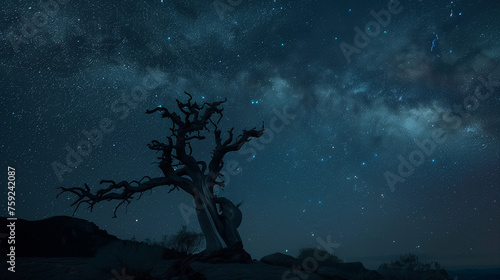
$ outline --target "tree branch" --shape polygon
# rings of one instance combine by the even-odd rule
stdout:
[[[237,137],[233,143],[233,129],[228,131],[229,135],[228,139],[222,143],[220,130],[215,130],[215,137],[216,147],[213,153],[212,159],[209,164],[209,176],[211,185],[220,183],[215,180],[219,177],[215,174],[219,174],[224,164],[223,161],[223,157],[229,152],[240,150],[245,143],[250,141],[253,138],[258,138],[263,135],[264,131],[264,123],[259,131],[255,128],[248,130],[243,130],[242,134]]]
[[[216,128],[217,126],[211,118],[215,115],[220,115],[217,123],[221,120],[223,108],[219,106],[228,100],[206,103],[201,106],[192,101],[192,95],[186,92],[184,93],[190,98],[185,102],[176,99],[177,106],[184,117],[182,117],[176,113],[168,111],[166,108],[160,106],[152,110],[147,110],[147,113],[150,114],[158,111],[162,113],[162,117],[171,119],[173,124],[171,129],[172,135],[171,137],[175,137],[175,144],[169,140],[169,144],[161,143],[155,140],[147,146],[154,150],[163,152],[161,167],[164,172],[170,168],[172,162],[167,159],[175,157],[181,163],[187,167],[186,175],[190,176],[193,181],[199,177],[200,173],[203,174],[202,169],[206,169],[197,162],[192,155],[192,149],[189,141],[194,140],[204,140],[205,136],[200,135],[200,131],[206,130],[209,131],[208,124],[212,123]],[[192,136],[191,133],[197,133]]]
[[[84,184],[85,188],[76,187],[70,188],[60,187],[61,191],[57,196],[58,197],[64,193],[69,192],[77,195],[77,199],[70,206],[76,206],[73,215],[76,213],[81,204],[88,204],[91,212],[96,204],[102,201],[121,200],[121,202],[114,208],[114,217],[116,217],[116,213],[119,207],[125,203],[129,204],[134,199],[134,195],[137,193],[141,194],[146,191],[151,190],[156,187],[166,185],[172,185],[178,188],[180,188],[193,195],[194,195],[190,181],[184,178],[180,178],[180,181],[164,177],[153,178],[145,182],[140,182],[144,179],[150,177],[145,177],[139,181],[133,181],[130,183],[126,181],[117,182],[110,180],[102,180],[99,184],[109,184],[108,188],[101,189],[94,193],[92,193],[88,185]],[[114,190],[121,190],[121,192],[114,192]],[[132,186],[131,184],[135,184],[137,186]]]

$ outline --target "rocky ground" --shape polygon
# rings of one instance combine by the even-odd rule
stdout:
[[[101,279],[106,280],[130,280],[134,279],[126,269],[119,271],[115,270],[105,271],[101,271],[95,267],[93,258],[22,258],[17,261],[16,273],[8,272],[4,268],[0,274],[0,279],[25,280],[29,279],[44,280],[65,280],[69,279],[88,280],[97,280]],[[287,277],[283,278],[284,273],[288,271],[293,272],[290,268],[266,264],[258,261],[254,261],[249,264],[210,264],[195,262],[191,266],[194,270],[200,272],[209,280],[232,280],[237,279],[241,280],[284,279],[293,279],[300,276],[295,274],[291,274]],[[151,274],[160,275],[162,268],[166,271],[175,261],[169,260],[162,260],[157,269]],[[314,280],[327,279],[311,273],[301,272],[308,275],[308,280]]]
[[[139,280],[147,278],[133,277],[130,275],[152,275],[157,279],[167,279],[162,275],[170,269],[177,260],[170,255],[166,256],[163,248],[134,241],[122,241],[100,229],[94,224],[85,220],[62,216],[57,216],[38,221],[30,221],[19,219],[16,223],[16,252],[15,273],[9,272],[5,261],[0,272],[1,279],[27,279],[45,280],[72,279]],[[190,272],[199,275],[191,279],[212,279],[216,280],[235,279],[379,279],[380,275],[373,271],[366,270],[361,263],[340,264],[336,267],[320,268],[314,267],[312,273],[299,268],[305,266],[298,259],[284,254],[276,253],[265,257],[261,261],[251,260],[250,256],[240,260],[248,263],[220,263],[214,264],[198,262],[185,262],[180,266],[175,266],[177,271],[181,271],[185,274]],[[7,243],[0,239],[0,253],[5,254],[10,251]],[[229,252],[223,260],[228,260],[235,256],[236,252]],[[0,230],[0,235],[7,236],[7,227]],[[215,258],[205,261],[214,262]]]
[[[383,278],[378,272],[366,269],[360,262],[331,264],[319,268],[314,262],[305,263],[291,256],[279,253],[275,253],[264,257],[259,261],[255,260],[245,264],[235,263],[218,263],[214,264],[195,261],[186,266],[182,262],[181,266],[175,265],[179,260],[179,256],[170,254],[165,255],[165,249],[157,246],[151,246],[137,241],[122,241],[100,229],[94,224],[84,220],[60,216],[37,221],[18,220],[16,227],[16,238],[20,241],[16,249],[15,273],[7,271],[7,262],[2,262],[0,269],[0,279],[39,280],[91,280],[152,280],[167,279],[166,273],[171,267],[182,268],[183,273],[189,272],[197,277],[186,278],[172,277],[173,280],[181,279],[236,280],[254,279],[259,280],[273,279],[306,280],[334,279],[347,280],[378,280]],[[496,267],[488,270],[464,270],[450,273],[450,279],[467,280],[500,280],[500,270]],[[0,238],[0,253],[5,256],[9,249],[6,240]],[[1,228],[0,236],[7,237],[7,228]],[[155,277],[140,277],[141,270],[143,275],[151,275]]]

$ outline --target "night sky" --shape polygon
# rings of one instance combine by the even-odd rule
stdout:
[[[346,261],[362,261],[371,269],[404,253],[414,253],[426,261],[438,261],[446,267],[461,266],[500,265],[500,8],[497,1],[278,1],[181,1],[159,0],[137,1],[75,1],[41,2],[8,0],[0,5],[1,164],[17,168],[16,217],[30,220],[74,213],[69,206],[75,197],[65,193],[56,200],[57,187],[81,187],[85,182],[97,190],[101,179],[136,181],[144,176],[160,176],[155,153],[146,146],[153,139],[161,140],[169,134],[170,122],[157,114],[147,115],[145,111],[160,105],[173,109],[175,98],[185,98],[184,91],[191,93],[197,102],[227,100],[220,128],[224,131],[266,126],[266,133],[226,158],[226,189],[218,193],[236,203],[242,202],[243,221],[239,229],[246,249],[255,259],[278,251],[296,256],[300,248],[320,246],[321,240],[339,244],[333,253]],[[99,203],[92,213],[82,207],[74,216],[89,220],[121,239],[160,239],[165,234],[174,234],[186,223],[191,230],[200,231],[195,215],[181,213],[193,205],[191,197],[182,191],[168,194],[169,187],[162,187],[121,209],[113,220],[113,210],[118,202]],[[208,160],[214,143],[210,134],[207,141],[194,146],[196,158]],[[88,149],[84,144],[88,134],[104,128],[103,137]],[[80,147],[81,160],[66,156]],[[7,213],[5,187],[1,213]]]

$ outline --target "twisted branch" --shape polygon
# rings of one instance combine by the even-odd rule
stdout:
[[[134,199],[134,195],[138,193],[142,196],[142,193],[146,191],[151,190],[156,187],[166,185],[174,185],[178,189],[179,187],[188,192],[193,191],[189,189],[189,180],[180,177],[180,181],[165,177],[151,178],[144,176],[141,180],[132,182],[122,181],[118,183],[112,180],[102,180],[99,184],[109,184],[107,188],[101,189],[92,194],[90,187],[86,184],[84,184],[84,188],[78,187],[69,188],[59,187],[61,191],[57,196],[58,197],[62,194],[68,192],[75,194],[78,198],[70,205],[76,207],[73,213],[73,216],[82,204],[88,204],[91,212],[96,204],[102,201],[120,200],[121,202],[114,208],[114,218],[116,218],[116,213],[119,207],[125,203],[129,204]],[[145,178],[149,179],[148,181],[142,182]],[[121,192],[114,192],[114,190],[121,190]],[[132,186],[133,183],[137,186]]]

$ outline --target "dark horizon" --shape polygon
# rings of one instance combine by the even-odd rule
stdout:
[[[384,256],[373,256],[361,258],[355,258],[348,261],[355,262],[361,262],[366,268],[376,270],[383,263],[388,263],[392,261],[396,260],[402,255],[388,255]],[[477,270],[486,272],[491,271],[500,272],[500,266],[495,264],[493,265],[471,265],[472,261],[465,265],[461,265],[449,266],[442,264],[447,262],[445,258],[445,261],[440,263],[446,270],[451,272],[471,270]],[[431,255],[426,255],[418,254],[419,261],[426,262],[433,262],[437,260]],[[252,255],[252,259],[260,260],[264,255],[268,255],[275,252],[268,252],[261,256],[256,256]],[[26,220],[29,221],[40,221],[51,218],[58,217],[72,217],[70,216],[52,216],[43,219],[37,220]],[[160,240],[155,240],[148,238],[144,240],[136,240],[139,242],[147,242],[148,240],[154,242]],[[133,238],[127,239],[120,239],[123,240],[134,240],[135,236],[131,237]],[[8,217],[0,217],[0,219],[5,219]],[[116,236],[114,235],[108,232],[109,235]],[[297,254],[292,254],[290,255],[297,256]],[[479,260],[475,260],[476,262]]]

